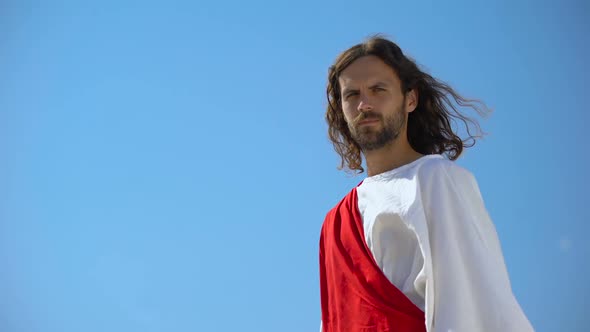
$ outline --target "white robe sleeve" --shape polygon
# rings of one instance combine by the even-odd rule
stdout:
[[[427,278],[427,282],[433,291],[426,296],[434,297],[425,301],[432,303],[432,313],[427,332],[461,332],[488,331],[519,332],[534,331],[513,294],[497,234],[494,226],[486,210],[477,184],[471,173],[449,161],[442,163],[437,163],[428,168],[426,178],[421,179],[420,195],[427,226],[432,268]]]

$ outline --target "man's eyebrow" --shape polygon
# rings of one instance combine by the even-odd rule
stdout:
[[[360,90],[356,89],[348,88],[344,88],[342,92],[343,97],[344,96],[349,93],[353,92],[357,92]]]
[[[371,85],[369,88],[372,88],[385,86],[389,86],[393,85],[393,83],[385,80],[383,81],[378,81]],[[359,91],[358,89],[348,88],[346,88],[346,87],[342,89],[342,95],[344,96],[349,93],[353,92],[357,92]]]

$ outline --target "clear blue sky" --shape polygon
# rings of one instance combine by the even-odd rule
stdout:
[[[362,176],[352,177],[336,170],[338,160],[327,138],[324,118],[326,72],[338,53],[378,31],[391,37],[429,72],[454,86],[462,94],[484,100],[496,112],[481,124],[490,135],[457,162],[475,174],[500,237],[516,297],[538,331],[586,331],[590,323],[588,308],[590,264],[589,162],[587,141],[588,105],[590,6],[587,1],[399,1],[363,2],[355,1],[243,2],[9,1],[0,4],[0,332],[186,331],[317,331],[320,318],[317,251],[320,227],[325,214]]]

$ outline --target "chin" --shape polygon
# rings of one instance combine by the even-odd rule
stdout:
[[[373,128],[370,127],[366,128],[362,128],[358,133],[359,135],[367,140],[371,140],[381,135],[382,131],[380,128]]]

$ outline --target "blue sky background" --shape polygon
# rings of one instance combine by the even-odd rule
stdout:
[[[590,262],[588,193],[590,164],[587,141],[590,13],[588,1],[352,1],[246,2],[64,1],[40,2],[3,0],[0,9],[0,331],[14,332],[145,331],[317,331],[320,317],[317,249],[323,215],[363,176],[352,177],[336,170],[338,160],[327,138],[324,117],[326,72],[337,54],[371,34],[381,32],[395,40],[430,73],[453,85],[461,94],[483,99],[496,112],[481,125],[491,134],[457,162],[475,173],[501,240],[514,292],[537,331],[586,331],[590,323],[588,309]]]

